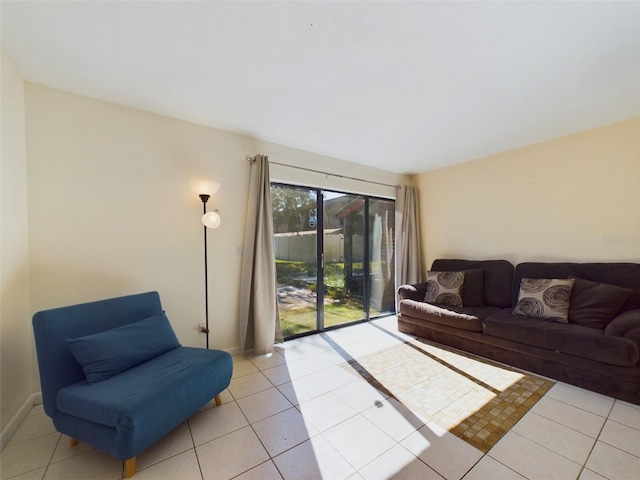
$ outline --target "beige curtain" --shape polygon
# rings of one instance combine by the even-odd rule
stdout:
[[[239,336],[241,353],[252,349],[259,355],[271,353],[275,342],[283,342],[280,326],[277,302],[277,291],[274,248],[273,243],[273,225],[271,205],[269,165],[267,156],[257,155],[251,163],[251,178],[250,182],[241,278],[240,313]]]
[[[396,247],[397,262],[396,275],[396,285],[413,284],[423,282],[419,215],[418,188],[411,186],[402,186],[400,190],[396,204],[398,211],[398,216],[396,224],[401,226],[397,230]]]

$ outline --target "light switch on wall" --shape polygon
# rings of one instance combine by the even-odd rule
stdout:
[[[243,256],[243,245],[236,245],[236,256]]]

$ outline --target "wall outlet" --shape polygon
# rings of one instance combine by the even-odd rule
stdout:
[[[236,256],[243,256],[243,245],[236,245]]]

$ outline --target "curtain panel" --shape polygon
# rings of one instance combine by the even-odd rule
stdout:
[[[397,229],[396,248],[397,261],[396,276],[396,286],[419,283],[423,281],[419,214],[418,191],[417,187],[409,186],[402,186],[399,197],[400,202],[397,203],[398,215],[397,224],[401,227]]]
[[[279,320],[275,260],[273,240],[273,225],[270,188],[269,163],[267,156],[257,155],[251,163],[251,174],[246,222],[241,278],[239,340],[241,353],[253,349],[257,355],[267,354],[273,351],[274,343],[283,341]]]

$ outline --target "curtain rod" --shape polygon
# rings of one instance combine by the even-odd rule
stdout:
[[[320,174],[335,177],[358,181],[373,184],[390,187],[397,189],[401,188],[401,185],[395,185],[389,184],[373,181],[366,180],[359,178],[326,172],[309,168],[291,165],[272,161],[269,162],[272,164],[287,167]],[[249,162],[255,162],[255,156],[248,155],[244,158]]]

